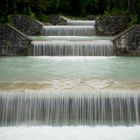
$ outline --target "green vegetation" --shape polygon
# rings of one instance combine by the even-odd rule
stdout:
[[[47,16],[45,15],[54,14],[59,14],[69,16],[81,17],[82,18],[87,16],[88,15],[131,15],[133,21],[132,24],[140,22],[140,0],[0,0],[0,22],[3,23],[7,22],[7,15],[12,14],[25,14],[38,19],[45,21],[47,20]]]

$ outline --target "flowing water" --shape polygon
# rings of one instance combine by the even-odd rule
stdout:
[[[84,21],[80,20],[67,20],[67,24],[70,25],[75,25],[76,26],[80,25],[87,26],[85,25],[94,26],[95,25],[95,21],[86,21],[82,20]]]
[[[64,26],[60,25],[62,26],[44,26],[42,30],[42,35],[49,36],[65,36],[63,35],[68,36],[74,36],[72,35],[77,36],[91,36],[95,35],[95,27],[93,26],[79,26],[81,25],[77,26]]]
[[[34,56],[113,56],[113,44],[111,41],[111,37],[98,37],[96,36],[95,27],[95,21],[88,21],[72,20],[68,20],[67,23],[69,25],[61,26],[43,26],[42,31],[42,35],[44,36],[38,37],[31,37],[29,38],[33,39],[32,45],[33,47],[33,52],[32,52]]]
[[[3,125],[36,124],[37,125],[43,124],[44,125],[52,125],[56,126],[67,125],[106,125],[130,125],[139,124],[140,120],[140,92],[138,91],[107,91],[108,90],[102,91],[98,91],[94,90],[90,91],[74,91],[51,91],[43,92],[39,91],[35,92],[0,92],[0,124]]]
[[[140,77],[139,68],[140,58],[136,57],[72,57],[7,57],[0,58],[0,82],[1,86],[0,99],[0,125],[27,124],[33,124],[58,125],[96,125],[100,124],[105,125],[126,125],[139,124],[140,114],[140,94],[139,90],[140,84]],[[30,91],[26,86],[27,84],[30,88],[35,86],[37,88]],[[116,90],[113,90],[116,82]],[[115,68],[119,66],[119,70]],[[5,85],[6,89],[2,89]],[[129,87],[128,83],[132,85]],[[40,85],[44,85],[41,88]]]
[[[33,55],[36,56],[112,56],[113,54],[113,43],[107,40],[101,40],[99,41],[92,41],[88,42],[84,41],[85,42],[79,41],[74,42],[58,41],[46,41],[48,42],[38,41],[32,42],[33,48]]]
[[[110,37],[108,37],[86,36],[88,37],[84,36],[43,36],[39,37],[35,36],[37,37],[29,37],[35,41],[32,41],[33,51],[33,55],[36,56],[112,56],[113,54],[113,43],[110,41],[114,38]]]

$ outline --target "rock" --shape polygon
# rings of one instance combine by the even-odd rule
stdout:
[[[96,16],[94,15],[88,15],[87,18],[89,20],[95,20],[96,18]]]
[[[129,17],[127,16],[107,16],[105,17],[100,17],[96,18],[96,33],[99,35],[114,35],[124,30],[127,26],[129,21]]]
[[[66,25],[67,24],[67,20],[62,16],[54,15],[50,15],[52,16],[49,16],[48,20],[51,24],[56,25]]]

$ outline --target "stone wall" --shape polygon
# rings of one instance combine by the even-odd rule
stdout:
[[[113,41],[114,43],[114,50],[116,55],[119,56],[140,56],[140,25],[138,25],[131,27],[131,28],[117,36]]]
[[[25,35],[13,27],[7,24],[3,25],[1,25],[0,28],[0,56],[23,56],[30,55],[32,51],[31,50],[31,40]]]
[[[24,33],[25,34],[29,36],[37,35],[41,35],[42,26],[44,25],[44,24],[27,16],[17,15],[12,15],[11,17],[10,15],[11,25],[13,26],[17,29]]]
[[[125,30],[127,26],[129,21],[129,17],[127,16],[107,16],[105,17],[100,17],[96,18],[96,33],[99,35],[114,35],[124,30],[124,28]]]

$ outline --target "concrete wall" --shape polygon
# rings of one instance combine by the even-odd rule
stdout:
[[[25,35],[13,27],[7,24],[3,25],[1,25],[0,28],[0,56],[23,56],[30,55],[32,51],[31,48],[31,40]]]
[[[127,26],[129,21],[129,17],[127,16],[107,16],[105,17],[100,17],[96,18],[96,31],[97,35],[114,35],[124,30]]]
[[[42,26],[44,25],[44,24],[27,16],[17,15],[12,15],[11,17],[10,15],[11,25],[13,26],[17,29],[24,33],[25,34],[29,36],[37,35],[41,35]]]
[[[114,44],[114,53],[118,56],[140,56],[140,25],[135,25],[137,26],[134,26],[124,32],[119,35],[113,40]]]

